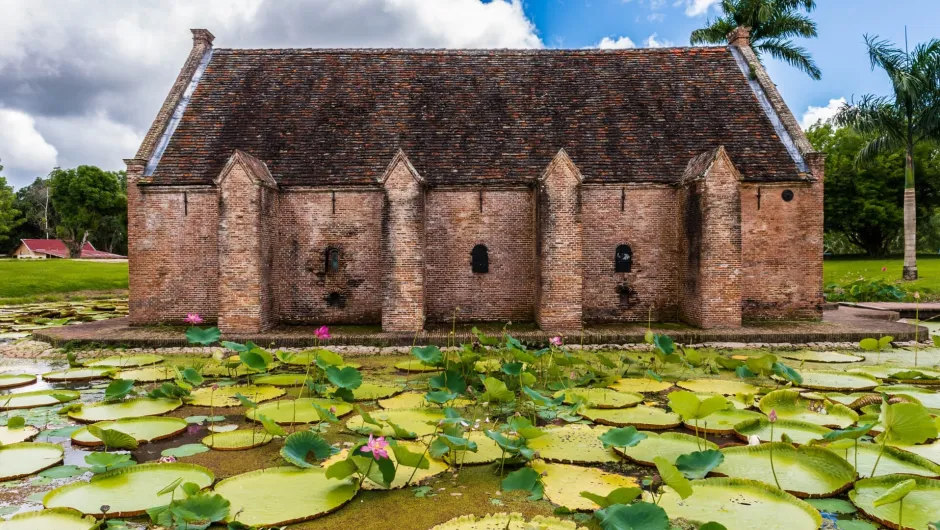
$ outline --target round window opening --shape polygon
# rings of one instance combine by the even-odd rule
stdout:
[[[782,192],[782,198],[785,202],[789,202],[793,200],[794,196],[794,192],[791,190],[787,189]]]

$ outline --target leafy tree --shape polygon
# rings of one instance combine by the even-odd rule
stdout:
[[[15,208],[15,196],[13,192],[12,186],[8,185],[5,177],[0,176],[0,246],[10,240],[15,228],[22,223],[21,212]],[[0,165],[0,172],[4,166]]]
[[[54,208],[51,202],[51,192],[48,178],[37,177],[30,185],[20,188],[16,193],[16,208],[20,210],[24,221],[19,229],[18,238],[40,238],[47,239],[54,236],[55,232],[56,217]]]
[[[916,203],[914,154],[918,144],[934,144],[940,140],[940,40],[935,39],[915,47],[913,51],[902,50],[887,41],[865,35],[865,39],[872,68],[879,68],[885,71],[891,82],[893,95],[889,96],[864,95],[857,103],[845,104],[833,120],[837,125],[848,126],[872,138],[858,151],[857,160],[860,164],[871,163],[877,156],[900,149],[905,149],[904,210],[904,279],[913,280],[917,278],[916,254]]]
[[[78,257],[84,244],[90,236],[106,226],[109,218],[122,216],[126,211],[126,195],[121,189],[119,175],[114,172],[107,172],[93,166],[79,166],[78,168],[65,170],[57,169],[52,172],[50,180],[52,201],[60,219],[56,230],[58,235],[68,247],[71,257]]]
[[[817,26],[803,11],[808,13],[815,9],[815,0],[722,0],[721,5],[723,15],[717,19],[708,21],[706,27],[693,31],[690,38],[691,44],[722,44],[727,42],[727,35],[736,28],[742,26],[751,28],[751,44],[758,57],[764,53],[798,68],[814,79],[821,79],[821,72],[807,51],[793,43],[793,37],[812,38],[817,37]]]
[[[903,225],[902,197],[904,192],[905,152],[901,149],[875,156],[868,164],[861,166],[856,165],[857,154],[870,140],[851,128],[837,128],[830,124],[817,124],[807,131],[807,137],[815,149],[826,153],[825,231],[830,234],[839,233],[870,256],[882,256],[897,250],[897,241]],[[940,205],[940,153],[925,144],[915,148],[914,166],[922,177],[917,183],[918,205],[917,215],[920,222],[928,224]],[[939,232],[932,230],[923,232],[923,248],[935,251],[939,248],[935,243]]]

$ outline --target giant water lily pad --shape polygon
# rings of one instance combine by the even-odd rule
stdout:
[[[0,396],[0,410],[26,409],[54,405],[74,400],[80,398],[80,392],[69,390],[42,390],[40,391],[25,392]]]
[[[712,450],[717,450],[718,446],[712,442],[704,441],[688,434],[672,432],[657,433],[653,432],[643,432],[648,437],[635,446],[623,448],[615,447],[615,451],[630,460],[643,465],[654,466],[654,458],[661,456],[673,464],[679,456],[697,451]]]
[[[145,443],[172,437],[181,433],[186,430],[188,424],[184,419],[159,417],[147,417],[139,418],[133,417],[110,421],[97,422],[94,426],[106,430],[115,430],[126,434],[132,437],[140,443]],[[90,433],[86,426],[71,433],[72,444],[87,446],[100,446],[104,444],[101,440]]]
[[[688,429],[695,431],[697,429],[699,433],[705,432],[711,434],[731,434],[737,424],[749,420],[758,420],[764,416],[758,412],[745,410],[739,410],[735,408],[730,408],[712,413],[704,419],[698,420],[698,424],[697,428],[694,421],[685,421],[684,426]]]
[[[407,392],[385,399],[381,399],[377,402],[382,409],[412,409],[428,407],[441,408],[436,405],[432,405],[425,398],[426,393],[411,392]],[[473,401],[463,398],[458,398],[447,405],[454,408],[463,408],[473,404]]]
[[[530,462],[530,466],[541,475],[541,481],[544,488],[544,497],[552,503],[572,510],[585,511],[591,511],[601,508],[591,500],[580,495],[580,491],[587,491],[602,496],[608,496],[614,489],[640,486],[635,478],[607,472],[595,468],[556,463],[547,463],[540,460]]]
[[[426,447],[424,443],[413,441],[396,441],[398,447],[405,449],[415,455],[423,455],[429,465],[426,469],[411,467],[403,464],[399,465],[397,457],[392,447],[387,447],[389,459],[396,465],[396,475],[388,487],[375,482],[368,476],[360,486],[365,490],[384,490],[399,489],[409,486],[419,485],[429,478],[444,473],[450,467],[444,462],[433,458],[426,454]],[[328,469],[331,465],[347,459],[349,455],[349,449],[345,449],[320,463],[322,469]]]
[[[27,386],[35,383],[37,379],[35,376],[27,374],[0,374],[0,389],[6,389]]]
[[[556,462],[578,464],[592,464],[618,461],[619,457],[614,453],[613,449],[605,447],[598,437],[611,429],[604,426],[591,427],[581,424],[570,424],[562,427],[544,429],[544,435],[528,441],[528,446],[539,453],[542,459],[551,462]]]
[[[42,376],[44,380],[52,382],[73,382],[107,378],[114,370],[113,368],[103,367],[86,368],[71,368],[64,370],[45,373]]]
[[[726,478],[710,478],[691,482],[693,494],[684,500],[673,490],[667,487],[659,505],[664,508],[671,518],[681,518],[694,521],[713,521],[722,525],[728,530],[817,530],[823,521],[818,511],[806,502],[765,483],[746,479]]]
[[[658,381],[648,378],[622,378],[610,385],[609,387],[620,392],[633,393],[657,393],[668,389],[672,387],[672,383],[662,381]]]
[[[934,480],[921,477],[913,477],[905,475],[887,475],[858,481],[853,490],[849,492],[849,497],[853,503],[869,517],[890,528],[898,528],[901,522],[905,529],[926,529],[930,523],[940,520],[940,480]],[[903,504],[896,502],[875,506],[874,502],[889,490],[904,481],[911,479],[915,480],[915,486],[903,499]]]
[[[256,526],[279,526],[313,519],[335,511],[351,500],[358,491],[357,479],[353,478],[340,480],[326,478],[324,469],[317,467],[302,469],[294,467],[276,467],[245,473],[220,481],[213,490],[231,502],[229,521],[234,520],[236,513],[239,523]]]
[[[202,439],[201,443],[208,447],[215,450],[226,451],[234,451],[251,449],[265,445],[275,439],[264,430],[255,429],[251,430],[246,429],[224,432],[219,432],[211,434]]]
[[[642,405],[623,409],[580,409],[579,414],[598,424],[621,427],[626,426],[634,426],[640,429],[650,429],[657,430],[674,428],[682,424],[679,415],[660,408]]]
[[[399,370],[407,372],[431,372],[440,371],[443,369],[438,366],[427,365],[416,359],[412,358],[407,360],[396,363],[394,367]]]
[[[568,521],[552,517],[536,516],[527,521],[522,514],[516,513],[509,514],[505,513],[497,513],[479,517],[472,515],[464,515],[435,526],[429,530],[585,530],[584,527],[579,527],[574,521]]]
[[[871,375],[860,373],[851,373],[836,371],[804,371],[801,373],[803,380],[801,386],[805,388],[817,390],[848,391],[864,391],[873,389],[882,383]]]
[[[404,387],[399,385],[366,383],[362,383],[359,387],[353,390],[353,396],[356,401],[367,401],[388,398],[404,391]]]
[[[889,445],[885,447],[876,469],[874,465],[881,450],[881,443],[858,443],[857,470],[859,475],[864,478],[871,477],[872,469],[875,469],[876,476],[881,476],[893,474],[904,474],[931,477],[940,476],[940,466],[918,455]],[[833,449],[832,451],[854,465],[856,459],[854,445],[844,450]]]
[[[854,411],[843,405],[820,400],[813,400],[802,397],[798,391],[785,389],[773,391],[762,398],[759,403],[759,409],[767,415],[774,409],[779,418],[783,419],[807,422],[832,428],[845,428],[855,423],[858,419],[858,414]]]
[[[454,466],[461,465],[467,465],[484,464],[498,461],[506,455],[497,443],[492,439],[486,435],[484,431],[471,431],[464,437],[477,445],[477,452],[463,450],[453,450],[445,456],[445,460]]]
[[[53,466],[61,462],[64,455],[64,449],[57,444],[24,442],[0,446],[0,481],[6,481],[33,474]]]
[[[774,485],[770,456],[772,449],[774,469],[781,488],[790,493],[799,497],[828,497],[833,496],[849,488],[856,477],[855,469],[843,459],[828,450],[810,446],[795,448],[788,444],[774,442],[755,446],[741,446],[725,448],[721,450],[725,457],[723,462],[712,471],[729,477],[755,480]]]
[[[283,396],[285,391],[274,386],[262,385],[233,385],[231,386],[224,386],[214,390],[210,387],[203,387],[192,392],[192,400],[189,404],[193,406],[214,407],[233,407],[240,406],[241,402],[235,395],[240,394],[256,403],[268,401]]]
[[[437,423],[445,417],[442,412],[432,409],[393,409],[374,411],[370,413],[372,418],[381,422],[381,426],[366,423],[361,415],[355,415],[346,422],[346,429],[363,434],[371,434],[378,436],[397,437],[394,429],[385,422],[392,422],[404,430],[413,433],[417,438],[435,433]]]
[[[72,510],[62,509],[45,510],[20,513],[5,521],[0,520],[0,530],[91,530],[96,526],[97,522],[95,518],[83,515]]]
[[[43,502],[47,508],[71,508],[90,515],[102,515],[101,506],[108,506],[108,516],[113,517],[129,517],[143,514],[148,508],[169,504],[171,497],[171,493],[158,494],[176,480],[181,479],[181,483],[193,482],[201,488],[209,487],[214,480],[214,476],[210,470],[193,464],[180,463],[154,464],[137,465],[113,470],[95,476],[92,481],[72,483],[53,490],[45,495]],[[186,495],[178,488],[175,492],[175,498],[182,498]]]
[[[245,413],[249,419],[256,420],[256,415],[260,414],[280,424],[302,424],[324,421],[314,405],[327,410],[334,408],[336,416],[344,416],[352,411],[352,406],[344,402],[333,400],[313,398],[303,398],[294,400],[280,400],[259,405],[256,409],[250,409]]]
[[[777,356],[788,359],[808,362],[829,363],[852,363],[864,361],[864,357],[837,352],[819,351],[808,351],[788,351],[774,352]]]
[[[80,409],[68,412],[69,417],[77,421],[85,423],[91,423],[149,416],[157,416],[178,409],[183,403],[178,399],[161,399],[137,398],[113,403],[103,402],[83,405]]]
[[[556,396],[564,395],[564,403],[571,404],[578,400],[583,400],[588,408],[607,409],[617,409],[631,407],[641,403],[645,398],[639,393],[620,392],[607,388],[592,388],[588,389],[571,389],[559,391]]]
[[[940,410],[940,393],[926,388],[908,385],[890,385],[888,386],[880,386],[875,389],[878,392],[883,392],[892,396],[901,395],[912,397],[918,401],[924,406],[930,409]]]
[[[148,382],[154,382],[171,380],[177,378],[177,371],[174,367],[165,365],[161,365],[130,369],[126,369],[112,374],[112,378],[119,379],[136,381],[141,383]]]
[[[281,374],[276,374],[261,376],[253,378],[253,383],[259,385],[268,385],[282,387],[292,387],[303,386],[305,378],[305,373],[283,373]]]
[[[157,355],[143,354],[138,355],[118,356],[112,356],[99,359],[93,359],[85,362],[84,365],[88,367],[128,368],[152,365],[162,362],[163,358]]]
[[[871,396],[876,396],[878,395],[866,392],[858,392],[847,394],[832,392],[828,392],[821,394],[814,393],[803,393],[802,396],[810,399],[821,397],[846,406],[854,410],[858,401],[861,399]]]
[[[759,393],[760,389],[753,385],[741,381],[717,379],[699,379],[695,380],[680,381],[676,384],[681,388],[694,392],[698,392],[725,395],[746,394],[753,395]]]
[[[785,433],[795,444],[806,444],[814,440],[821,439],[832,430],[816,424],[792,420],[778,420],[773,426],[773,440],[771,440],[771,425],[767,418],[762,417],[741,422],[734,427],[734,432],[741,440],[748,441],[751,436],[757,436],[763,442],[780,442]]]
[[[915,445],[894,445],[899,449],[918,455],[930,461],[935,464],[940,465],[940,439],[932,443]]]
[[[11,428],[8,426],[0,426],[0,446],[28,441],[35,437],[39,434],[39,429],[33,426],[27,425],[20,428]]]

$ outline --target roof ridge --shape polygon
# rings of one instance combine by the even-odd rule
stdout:
[[[561,55],[565,54],[576,55],[607,55],[645,53],[658,53],[673,52],[677,50],[686,51],[700,50],[708,52],[727,51],[729,46],[683,46],[611,49],[585,48],[518,49],[512,48],[389,48],[373,47],[351,48],[316,48],[312,47],[300,48],[214,48],[214,53],[227,55],[236,53],[257,55],[272,54],[318,54],[341,53],[379,54],[397,54],[406,55],[417,54],[440,55],[491,55],[495,53],[509,55]]]

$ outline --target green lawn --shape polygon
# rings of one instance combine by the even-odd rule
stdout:
[[[0,264],[0,305],[98,297],[118,294],[122,291],[126,292],[128,285],[128,266],[126,262],[114,263],[53,259],[35,260],[1,259]]]
[[[899,257],[878,258],[840,257],[827,258],[824,263],[824,286],[833,283],[843,285],[863,277],[868,280],[875,280],[880,279],[890,282],[899,282],[908,291],[922,291],[930,294],[929,298],[940,298],[940,256],[930,255],[928,256],[919,256],[917,261],[919,277],[917,281],[909,282],[902,281],[903,258]]]

